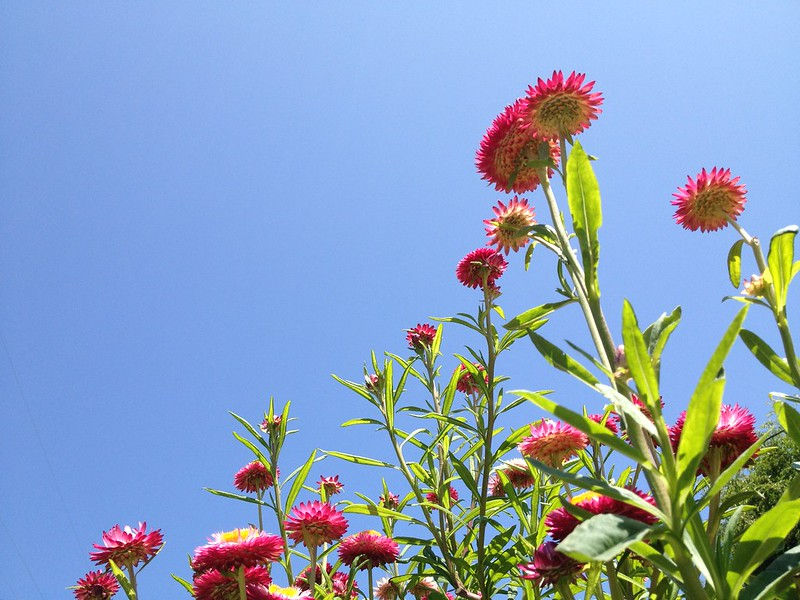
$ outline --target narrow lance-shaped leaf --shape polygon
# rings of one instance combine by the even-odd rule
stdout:
[[[658,380],[642,334],[639,329],[637,320],[629,300],[624,300],[622,317],[623,329],[623,336],[626,357],[630,371],[636,383],[639,393],[644,397],[640,398],[650,411],[657,423],[659,423],[661,412]]]
[[[577,361],[562,350],[538,334],[530,332],[529,336],[537,349],[547,361],[549,363],[556,368],[572,375],[590,386],[594,386],[598,381],[596,377]]]
[[[287,495],[284,512],[288,514],[289,511],[297,497],[305,482],[309,472],[316,458],[316,450],[313,450],[309,458],[297,474]]]
[[[599,298],[599,288],[597,280],[597,267],[599,260],[599,244],[597,232],[602,223],[601,199],[598,184],[589,159],[579,142],[576,141],[570,153],[566,168],[566,183],[568,203],[581,251],[587,287],[591,296],[595,298]]]
[[[793,225],[781,229],[772,236],[768,256],[768,264],[770,273],[775,291],[777,307],[779,311],[784,309],[789,284],[792,274],[794,255],[794,239],[798,232],[798,226]]]
[[[574,302],[574,300],[569,299],[563,301],[551,303],[547,303],[527,310],[513,318],[504,324],[503,327],[509,330],[525,329],[560,308]]]
[[[727,259],[729,279],[734,288],[738,289],[741,283],[741,252],[744,241],[743,239],[738,239],[730,248]]]
[[[785,359],[778,356],[774,350],[762,339],[756,334],[748,330],[744,329],[740,331],[739,336],[758,361],[777,377],[787,383],[792,384],[793,382],[789,365]]]
[[[783,585],[788,577],[800,570],[800,544],[787,551],[774,560],[756,577],[749,581],[746,587],[739,596],[739,600],[768,600],[775,597],[779,587]]]
[[[783,402],[775,402],[773,405],[776,416],[780,424],[794,443],[800,445],[800,413],[792,407]]]

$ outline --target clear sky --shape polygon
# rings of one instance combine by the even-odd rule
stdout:
[[[366,404],[330,379],[331,372],[357,380],[371,349],[405,352],[404,329],[433,316],[474,311],[479,295],[458,285],[453,272],[459,258],[485,242],[482,223],[500,197],[474,173],[474,151],[493,117],[537,79],[557,69],[585,71],[605,97],[602,116],[580,140],[596,161],[605,212],[600,273],[604,303],[617,337],[622,298],[630,298],[644,324],[680,303],[686,315],[665,355],[662,377],[668,419],[683,409],[705,360],[738,306],[719,299],[732,292],[724,265],[733,230],[704,235],[684,231],[672,222],[671,195],[687,175],[715,165],[730,167],[750,190],[742,225],[763,237],[800,218],[796,187],[800,122],[797,116],[800,5],[793,1],[758,3],[389,3],[5,2],[0,8],[0,403],[0,600],[68,598],[68,587],[91,566],[87,554],[105,528],[143,520],[163,530],[168,546],[140,578],[140,597],[168,600],[186,597],[168,573],[190,576],[185,557],[211,533],[253,521],[252,508],[211,496],[202,487],[232,488],[232,475],[249,457],[231,436],[230,409],[257,421],[269,396],[292,401],[301,432],[288,442],[285,473],[317,447],[389,456],[376,433],[337,428],[342,421],[367,414]],[[556,388],[563,403],[599,409],[603,401],[551,370],[524,340],[499,364],[514,388]],[[555,298],[554,262],[538,249],[528,274],[516,256],[504,279],[502,304],[509,315]],[[786,387],[761,369],[739,343],[729,360],[726,402],[745,404],[763,420],[768,413],[767,391]],[[355,490],[377,496],[381,472],[325,460],[311,475],[341,473],[350,499]],[[588,346],[577,308],[569,307],[540,332],[561,344],[564,337]],[[469,335],[448,327],[444,344],[446,369]],[[766,316],[753,310],[747,326],[778,342]],[[516,425],[542,416],[532,406],[518,411]],[[527,195],[545,222],[542,192]],[[798,332],[796,290],[788,303]],[[351,531],[372,525],[355,519]]]

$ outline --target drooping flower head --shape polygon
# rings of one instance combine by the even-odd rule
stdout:
[[[320,476],[320,480],[316,483],[319,489],[324,489],[326,498],[339,493],[343,490],[344,485],[339,480],[338,474],[333,476]]]
[[[430,348],[436,335],[436,329],[428,324],[417,324],[414,328],[406,330],[407,332],[406,338],[409,348],[418,352],[424,351],[426,348]]]
[[[531,129],[526,127],[522,120],[524,102],[519,98],[514,104],[507,106],[503,112],[496,117],[484,136],[476,155],[476,166],[483,179],[495,185],[495,190],[522,193],[536,189],[540,182],[536,168],[528,165],[529,161],[539,160],[540,145],[546,149],[555,167],[561,154],[558,145],[537,137]],[[552,176],[552,169],[548,168],[548,176]]]
[[[275,584],[271,584],[268,589],[264,600],[313,600],[313,596],[309,591],[305,591],[295,587],[281,587]]]
[[[457,390],[470,395],[479,392],[480,389],[476,381],[476,376],[468,370],[463,363],[459,365],[457,370],[460,374],[457,381]],[[477,369],[478,373],[483,373],[484,382],[488,384],[488,373],[485,372],[485,368],[478,363],[474,363],[474,367]]]
[[[392,510],[396,509],[399,505],[400,501],[399,496],[390,492],[385,497],[382,493],[379,497],[379,501],[381,505],[385,508]]]
[[[599,424],[604,424],[606,428],[614,434],[618,434],[619,430],[618,426],[614,418],[614,415],[595,414],[591,414],[587,416],[591,420]]]
[[[241,468],[234,476],[234,484],[237,489],[246,492],[255,492],[262,493],[273,485],[273,476],[264,464],[258,460],[255,460]]]
[[[285,524],[286,532],[293,541],[302,543],[307,547],[317,547],[338,539],[346,532],[348,524],[342,513],[329,504],[314,500],[307,503],[302,503],[292,508],[290,515],[286,519]]]
[[[757,441],[758,437],[755,431],[755,417],[746,409],[737,405],[722,405],[718,422],[711,436],[706,453],[703,458],[698,469],[698,473],[708,476],[712,473],[713,461],[719,461],[719,472],[728,467],[753,444]],[[668,430],[673,451],[677,452],[686,417],[685,410],[679,417],[675,425]]]
[[[746,190],[744,185],[739,184],[740,177],[731,178],[731,170],[714,167],[709,174],[704,168],[696,177],[696,181],[689,177],[686,186],[677,190],[671,203],[677,207],[674,216],[677,223],[690,230],[713,231],[726,227],[729,219],[734,221],[742,213],[746,200]]]
[[[74,589],[74,595],[77,600],[109,600],[119,589],[119,585],[115,577],[109,572],[98,571],[89,571],[82,578],[78,580]]]
[[[487,242],[487,246],[496,246],[498,251],[502,251],[507,255],[510,250],[517,251],[527,245],[529,238],[526,229],[536,223],[533,208],[529,206],[527,199],[515,197],[506,205],[501,201],[492,209],[495,215],[493,219],[484,220],[487,235],[491,239]]]
[[[431,491],[426,494],[426,500],[433,504],[441,505],[438,495],[435,491]],[[449,489],[450,503],[451,505],[459,501],[459,496],[457,490],[453,487],[449,485]]]
[[[397,585],[392,582],[387,576],[378,580],[374,588],[374,597],[380,600],[395,600],[399,597],[400,591]]]
[[[556,138],[574,135],[583,131],[590,126],[590,121],[596,119],[598,114],[602,112],[599,107],[603,102],[602,93],[592,93],[594,81],[584,84],[586,74],[579,74],[573,71],[565,80],[562,71],[554,71],[552,77],[546,81],[539,78],[536,85],[529,87],[521,109],[523,122],[540,138]]]
[[[197,547],[191,563],[193,570],[198,573],[211,569],[225,571],[242,567],[246,568],[264,564],[278,560],[283,550],[283,543],[280,536],[269,534],[251,527],[213,534],[206,545]]]
[[[557,584],[564,579],[574,581],[584,566],[570,557],[556,550],[557,542],[549,541],[543,543],[535,550],[532,563],[518,565],[523,579],[533,580],[540,586]]]
[[[102,534],[102,545],[94,544],[97,551],[90,553],[90,559],[99,565],[108,565],[111,559],[118,565],[132,568],[142,562],[146,562],[156,554],[163,544],[163,538],[160,529],[147,533],[145,522],[140,522],[136,529],[128,525],[121,529],[118,524]]]
[[[642,509],[607,496],[591,492],[587,492],[573,497],[570,502],[574,505],[594,515],[603,514],[613,514],[623,516],[649,524],[655,523],[657,519],[650,513]],[[561,541],[575,529],[580,521],[562,506],[552,511],[546,516],[545,521],[549,534],[554,540]],[[650,504],[655,506],[655,501],[651,495],[630,486],[628,489]]]
[[[565,460],[577,455],[578,451],[586,447],[589,443],[588,437],[583,433],[572,426],[562,422],[548,419],[543,419],[530,425],[531,435],[523,439],[518,445],[518,449],[523,456],[532,458],[552,467],[560,467]]]
[[[494,248],[482,247],[467,254],[457,265],[456,274],[459,281],[465,286],[472,288],[481,288],[485,285],[492,286],[505,270],[508,264],[504,257]]]
[[[368,530],[348,537],[340,542],[338,550],[339,556],[343,563],[349,566],[358,558],[360,562],[360,570],[378,567],[395,562],[399,554],[398,543],[374,530]]]
[[[236,569],[222,571],[211,569],[195,576],[193,582],[193,592],[196,600],[240,600]],[[267,596],[267,590],[272,581],[268,569],[263,566],[255,566],[244,569],[244,576],[246,596],[247,600],[265,600]]]
[[[523,459],[513,459],[508,461],[502,466],[497,468],[496,470],[503,473],[508,479],[510,484],[517,490],[525,490],[535,485],[535,479],[528,466],[527,462]],[[497,497],[505,495],[502,481],[496,472],[490,477],[489,488],[491,495]]]

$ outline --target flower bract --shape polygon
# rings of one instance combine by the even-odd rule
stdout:
[[[339,493],[343,490],[344,485],[339,480],[338,474],[333,476],[320,476],[320,480],[316,483],[319,489],[324,489],[326,498]]]
[[[428,324],[417,324],[414,328],[407,330],[406,340],[407,340],[409,348],[418,352],[431,347],[432,344],[436,335],[436,329]]]
[[[234,484],[237,489],[246,492],[255,492],[262,493],[273,485],[273,476],[264,464],[261,461],[257,460],[251,462],[240,469],[234,476]]]
[[[79,579],[76,584],[74,591],[75,600],[109,600],[119,589],[119,585],[116,579],[111,573],[97,570],[86,573],[83,578]]]
[[[148,533],[145,522],[140,522],[136,528],[127,525],[122,529],[118,524],[102,534],[102,545],[94,544],[97,551],[90,553],[90,559],[99,565],[108,565],[111,559],[118,565],[131,568],[149,560],[156,554],[163,544],[163,537],[159,529]]]
[[[317,547],[338,539],[346,532],[348,524],[342,513],[329,504],[318,501],[314,501],[306,503],[302,503],[292,508],[291,512],[285,522],[286,532],[293,541],[302,543],[307,547]]]
[[[360,562],[359,566],[360,570],[382,566],[395,562],[399,554],[399,548],[395,541],[373,530],[369,530],[347,537],[339,543],[338,553],[343,563],[349,566],[358,558]]]
[[[543,419],[530,425],[531,435],[523,439],[518,445],[518,449],[523,456],[533,458],[551,467],[560,467],[564,461],[576,455],[578,451],[586,447],[589,443],[588,437],[580,431],[568,424],[547,419]]]
[[[492,209],[495,215],[494,219],[484,220],[487,235],[491,239],[487,242],[487,246],[495,246],[498,250],[508,254],[510,250],[517,251],[525,246],[530,241],[526,229],[535,224],[534,211],[526,199],[515,197],[506,204],[501,201]]]
[[[594,81],[585,84],[585,75],[573,72],[565,79],[561,71],[554,71],[552,77],[546,81],[539,78],[536,85],[529,88],[521,109],[523,122],[531,128],[536,135],[542,138],[551,138],[571,136],[581,132],[590,126],[590,121],[596,119],[598,114],[602,112],[599,107],[603,100],[601,93],[592,92]]]
[[[547,541],[542,544],[535,550],[532,562],[518,565],[523,579],[533,580],[539,585],[555,585],[564,579],[574,580],[583,568],[583,564],[579,563],[570,557],[556,550],[557,542]]]
[[[480,388],[476,381],[476,375],[469,371],[463,363],[458,368],[459,374],[457,382],[457,390],[467,394],[473,394],[479,392]],[[478,363],[474,363],[474,366],[477,370],[479,374],[483,373],[484,382],[488,384],[488,375],[485,371],[484,367]]]
[[[193,582],[193,592],[196,600],[239,600],[240,596],[236,569],[221,571],[214,569],[210,569],[195,576]],[[267,587],[272,582],[268,568],[259,565],[244,569],[245,592],[247,600],[265,600],[267,596]]]
[[[679,188],[671,204],[677,207],[674,216],[676,222],[685,228],[694,231],[699,229],[703,232],[712,231],[727,227],[729,220],[735,220],[743,212],[746,199],[746,190],[744,185],[739,184],[740,177],[731,178],[731,170],[714,167],[709,173],[704,168],[696,177],[696,181],[687,176],[687,186]]]
[[[241,567],[245,568],[264,564],[278,560],[283,551],[283,543],[280,536],[269,534],[251,527],[213,534],[206,545],[197,547],[191,563],[193,570],[199,573],[211,569],[225,571]]]
[[[486,285],[491,287],[505,270],[508,264],[504,257],[493,248],[481,247],[467,254],[457,265],[456,274],[459,281],[464,285],[471,288],[482,288]]]

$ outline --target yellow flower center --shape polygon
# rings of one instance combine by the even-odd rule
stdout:
[[[588,491],[581,494],[572,497],[571,502],[572,504],[576,505],[601,495],[595,492]]]
[[[295,598],[299,596],[301,592],[298,588],[294,587],[281,587],[275,584],[270,584],[269,589],[270,594],[279,594],[284,597],[289,598]]]
[[[219,541],[223,542],[234,543],[241,542],[247,540],[253,532],[253,530],[249,529],[238,528],[231,531],[219,533]]]

